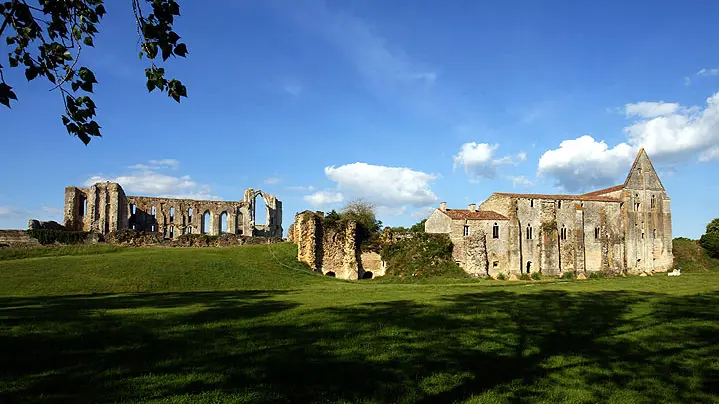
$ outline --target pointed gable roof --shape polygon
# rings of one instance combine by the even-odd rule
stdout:
[[[648,178],[645,170],[644,176],[645,176],[643,185],[646,185],[648,189],[652,189],[652,188],[664,191],[665,189],[649,157],[644,148],[641,148],[638,153],[624,183],[624,188],[638,189],[639,175],[639,169],[643,168],[650,169]]]

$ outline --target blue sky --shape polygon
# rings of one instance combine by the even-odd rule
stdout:
[[[19,99],[12,110],[0,109],[3,144],[0,148],[0,228],[24,228],[29,217],[60,220],[64,187],[101,180],[118,180],[131,195],[161,195],[238,200],[248,186],[276,194],[284,204],[284,228],[289,226],[295,212],[306,209],[329,210],[358,197],[377,205],[380,218],[387,225],[411,225],[427,215],[441,200],[456,208],[483,201],[493,192],[574,193],[622,183],[639,146],[646,147],[672,200],[674,235],[697,238],[708,221],[717,216],[719,141],[719,40],[716,30],[719,2],[703,1],[508,2],[482,3],[474,1],[274,1],[182,2],[176,29],[189,48],[189,57],[166,62],[165,69],[188,85],[188,98],[178,104],[163,95],[147,92],[129,2],[110,3],[94,48],[82,54],[82,63],[93,68],[99,82],[94,93],[104,137],[87,146],[66,134],[60,120],[62,98],[44,82],[26,83],[22,71],[5,72]]]

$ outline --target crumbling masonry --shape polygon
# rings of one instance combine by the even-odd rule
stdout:
[[[248,236],[273,237],[282,238],[282,203],[273,195],[249,188],[245,191],[243,201],[214,201],[134,196],[126,196],[120,184],[109,182],[99,182],[85,189],[71,186],[65,188],[64,225],[67,230],[87,231],[106,235],[111,232],[123,229],[134,229],[140,231],[161,233],[164,238],[175,239],[184,234],[204,234],[215,235],[226,233]],[[262,197],[266,206],[266,224],[256,225],[256,214],[263,214],[255,211],[256,197]]]

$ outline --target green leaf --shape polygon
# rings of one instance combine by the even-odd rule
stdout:
[[[71,53],[68,51],[66,51],[65,53],[64,51],[63,58],[66,60],[71,60],[73,59]]]
[[[106,11],[103,5],[101,4],[95,8],[96,15],[97,14],[101,19],[106,13]]]
[[[27,80],[30,81],[36,78],[39,72],[39,69],[34,66],[29,66],[25,71],[25,75]]]
[[[17,100],[17,98],[11,87],[5,83],[0,83],[0,104],[2,104],[9,108],[10,108],[10,99]]]
[[[91,47],[94,47],[93,38],[90,36],[86,36],[83,41],[84,44]]]
[[[175,48],[174,52],[177,56],[184,57],[186,56],[188,52],[187,49],[186,44],[182,43],[179,43]]]

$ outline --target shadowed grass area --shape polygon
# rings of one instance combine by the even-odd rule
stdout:
[[[314,275],[293,262],[294,246],[286,244],[218,249],[140,249],[103,255],[29,259],[0,263],[0,403],[49,403],[197,403],[218,402],[251,403],[309,402],[409,403],[464,402],[480,403],[553,402],[594,403],[717,402],[719,391],[719,273],[701,271],[675,277],[663,275],[578,281],[506,282],[491,281],[433,284],[391,284],[368,281],[345,282]],[[73,291],[61,295],[61,287],[44,287],[39,279],[47,278]],[[130,293],[132,278],[144,293]],[[124,276],[117,284],[109,281]]]

